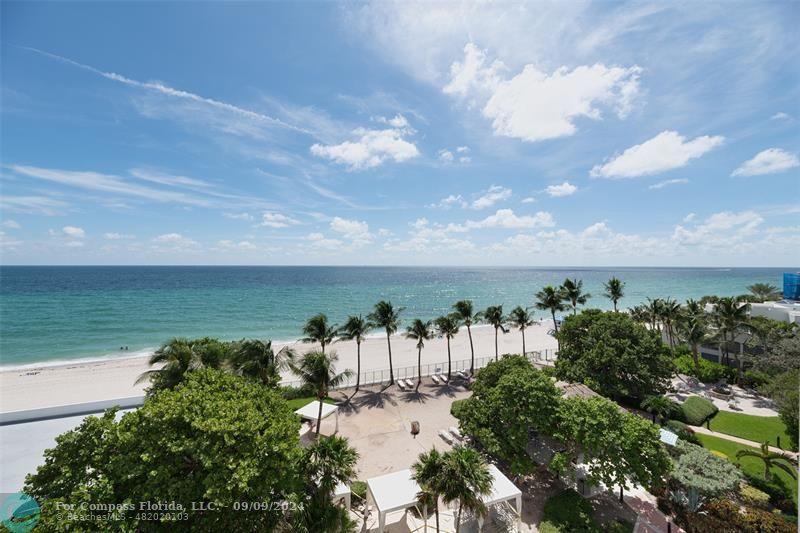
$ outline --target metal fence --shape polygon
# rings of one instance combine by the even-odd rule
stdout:
[[[421,374],[417,374],[419,369],[417,365],[398,367],[394,367],[394,379],[415,379],[419,375],[426,377],[434,375],[446,375],[448,371],[448,362],[446,361],[431,363],[426,363],[421,366]],[[388,383],[390,379],[389,368],[382,369],[366,371],[360,374],[360,386]],[[555,351],[550,349],[544,349],[536,351],[530,351],[525,353],[526,358],[534,364],[541,366],[553,366],[556,357]],[[471,359],[452,360],[451,367],[453,373],[460,371],[470,371]],[[486,366],[491,362],[495,360],[494,356],[475,357],[475,369],[477,370]],[[355,373],[345,380],[336,389],[353,388],[357,382]],[[303,384],[298,380],[282,380],[281,385],[297,387]]]

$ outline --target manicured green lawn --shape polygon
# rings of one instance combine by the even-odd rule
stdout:
[[[290,400],[286,400],[292,410],[296,410],[312,402],[312,401],[316,401],[316,397],[307,397],[303,398],[298,398]],[[333,404],[335,403],[333,399],[327,398],[324,401],[324,403]]]
[[[764,468],[762,460],[752,457],[745,457],[737,460],[736,454],[739,450],[752,448],[727,440],[696,433],[696,435],[705,448],[723,453],[727,456],[728,460],[740,466],[743,471],[754,476],[763,477]],[[797,504],[798,498],[798,492],[797,481],[793,479],[786,472],[773,467],[772,472],[773,476],[781,480],[791,491],[794,502]]]
[[[779,417],[766,417],[743,414],[726,411],[720,411],[710,420],[710,429],[714,431],[719,432],[760,443],[768,440],[771,446],[777,446],[776,437],[780,435],[781,446],[785,449],[790,449],[791,445],[789,436],[786,431],[786,427]]]

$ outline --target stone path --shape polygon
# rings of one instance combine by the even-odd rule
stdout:
[[[654,496],[642,488],[638,487],[628,491],[624,498],[626,503],[638,516],[632,533],[684,533],[684,530],[677,525],[668,520],[666,516],[657,508],[656,500]]]

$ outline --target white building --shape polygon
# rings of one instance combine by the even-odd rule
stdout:
[[[775,320],[800,324],[800,302],[781,301],[778,302],[750,303],[751,308],[750,312],[751,316],[760,316]]]

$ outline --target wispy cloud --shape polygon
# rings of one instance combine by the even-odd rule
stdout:
[[[689,180],[685,178],[678,178],[676,179],[670,179],[661,181],[651,185],[647,188],[654,190],[661,189],[668,186],[680,184],[684,184],[689,182]]]
[[[782,172],[800,166],[800,160],[797,155],[778,148],[772,148],[763,151],[744,163],[732,173],[732,176],[750,176],[770,174]]]
[[[68,205],[63,202],[46,196],[28,195],[17,196],[16,195],[0,195],[0,206],[3,210],[22,213],[31,213],[49,216],[55,216],[64,214],[65,209]]]

